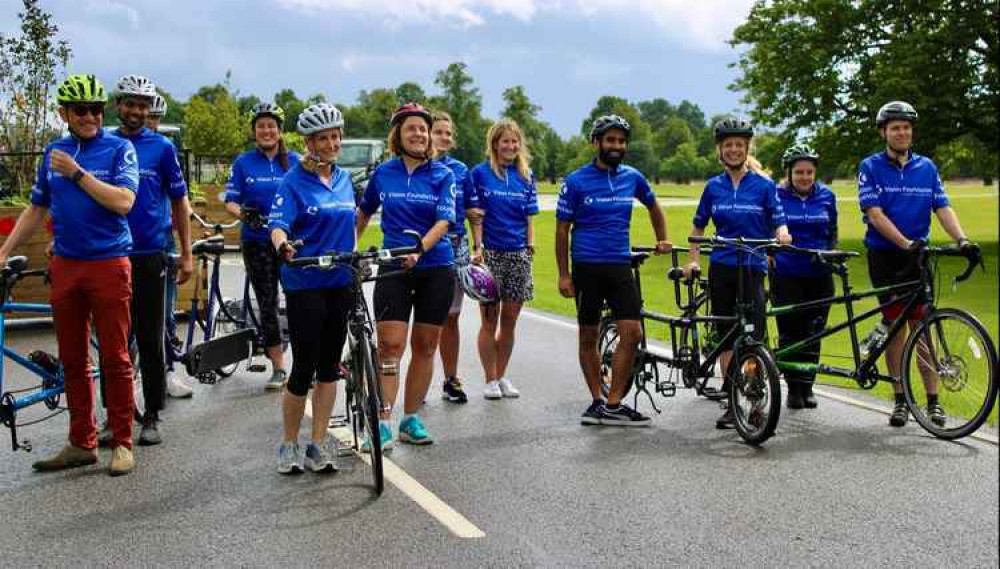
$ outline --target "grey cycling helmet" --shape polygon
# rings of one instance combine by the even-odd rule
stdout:
[[[626,119],[617,115],[612,114],[598,117],[593,124],[590,133],[590,140],[593,141],[601,137],[610,130],[616,128],[622,130],[625,134],[627,140],[630,136],[631,129],[630,125]]]
[[[879,110],[876,119],[876,126],[880,128],[884,127],[887,123],[893,120],[904,120],[914,124],[918,118],[918,114],[914,107],[908,103],[903,101],[892,101],[882,106]]]
[[[344,120],[340,111],[335,107],[327,103],[317,103],[309,106],[299,114],[297,124],[297,130],[299,134],[306,136],[328,129],[339,128],[343,128],[344,124]]]
[[[165,115],[167,111],[167,104],[164,98],[160,95],[156,94],[150,106],[149,115],[155,117],[161,117]]]
[[[714,138],[717,143],[728,137],[735,136],[751,139],[754,134],[753,126],[746,118],[734,116],[728,116],[717,122],[714,126]]]
[[[254,106],[251,110],[251,126],[255,125],[257,119],[264,117],[270,117],[275,119],[280,127],[284,122],[285,114],[282,108],[276,104],[268,102],[263,102]]]
[[[125,75],[120,78],[116,85],[116,90],[118,98],[126,96],[131,96],[147,98],[151,100],[157,95],[154,84],[147,77],[136,75]]]
[[[818,165],[819,157],[818,152],[808,145],[803,143],[797,143],[786,149],[782,156],[782,163],[784,168],[788,169],[792,167],[794,163],[800,160],[810,160],[814,165]]]

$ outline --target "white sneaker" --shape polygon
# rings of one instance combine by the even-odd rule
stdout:
[[[510,398],[516,398],[520,397],[520,392],[513,384],[508,378],[502,378],[498,380],[499,387],[503,397]]]
[[[190,398],[193,394],[193,389],[189,386],[172,371],[167,373],[166,381],[167,387],[167,394],[173,398]]]
[[[501,391],[500,382],[495,380],[487,382],[486,386],[484,390],[484,397],[487,399],[495,400],[503,398],[503,392]]]

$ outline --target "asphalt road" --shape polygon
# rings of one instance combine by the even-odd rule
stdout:
[[[390,484],[381,498],[373,497],[368,467],[356,457],[342,458],[339,474],[284,477],[275,473],[276,447],[280,434],[279,395],[263,391],[266,375],[242,372],[215,386],[198,386],[193,400],[170,400],[163,425],[164,445],[137,448],[137,471],[116,479],[105,474],[109,452],[101,451],[101,465],[46,475],[32,473],[30,463],[64,443],[67,425],[66,414],[22,430],[36,451],[12,453],[0,439],[0,565],[5,567],[120,566],[262,566],[406,567],[899,566],[994,567],[998,565],[998,446],[969,438],[954,443],[933,439],[914,423],[902,429],[889,429],[885,415],[823,397],[817,410],[784,411],[777,435],[761,449],[745,446],[734,432],[714,430],[718,407],[683,390],[673,400],[657,400],[663,412],[647,430],[580,426],[578,418],[589,401],[576,365],[575,331],[565,319],[530,313],[523,315],[510,374],[524,394],[520,400],[485,401],[474,343],[479,316],[466,304],[460,374],[467,378],[471,402],[461,407],[441,400],[439,371],[423,412],[436,443],[428,447],[399,446],[390,454],[393,463],[484,535],[463,539],[421,506],[429,494]],[[19,331],[7,335],[14,348],[55,347],[50,331]],[[26,378],[8,363],[8,381],[21,386]]]

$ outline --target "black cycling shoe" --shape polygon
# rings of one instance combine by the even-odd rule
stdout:
[[[728,429],[735,429],[735,417],[731,407],[727,407],[723,415],[717,419],[716,424],[716,428],[721,430]]]
[[[940,427],[945,427],[947,422],[947,416],[940,404],[935,403],[927,406],[927,413],[931,421],[936,425]]]
[[[802,409],[804,406],[804,400],[802,390],[802,386],[799,384],[794,382],[787,384],[788,394],[787,393],[786,406],[790,409]]]
[[[802,386],[802,394],[804,407],[808,409],[813,409],[817,407],[818,403],[816,398],[813,392],[813,383],[809,383]]]
[[[909,411],[907,405],[904,403],[896,403],[889,420],[889,425],[895,427],[902,427],[907,424],[909,417]]]
[[[451,402],[461,404],[467,403],[467,396],[463,389],[461,380],[456,377],[448,377],[443,385],[443,398]]]
[[[142,446],[154,446],[162,443],[162,438],[158,429],[159,421],[157,413],[146,413],[142,421],[140,432],[138,440],[138,444]]]

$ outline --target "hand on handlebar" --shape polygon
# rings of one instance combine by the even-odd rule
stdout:
[[[402,257],[404,269],[408,270],[413,268],[418,263],[420,258],[420,254],[410,254]]]
[[[667,240],[661,240],[663,241],[658,241],[655,247],[655,254],[658,255],[666,254],[671,252],[673,246],[671,242]]]
[[[301,241],[291,242],[286,240],[279,245],[278,252],[280,257],[285,261],[291,260],[297,254],[297,245],[301,246]]]
[[[683,268],[683,276],[687,279],[691,278],[692,274],[700,271],[700,267],[699,263],[695,262],[691,262]]]

